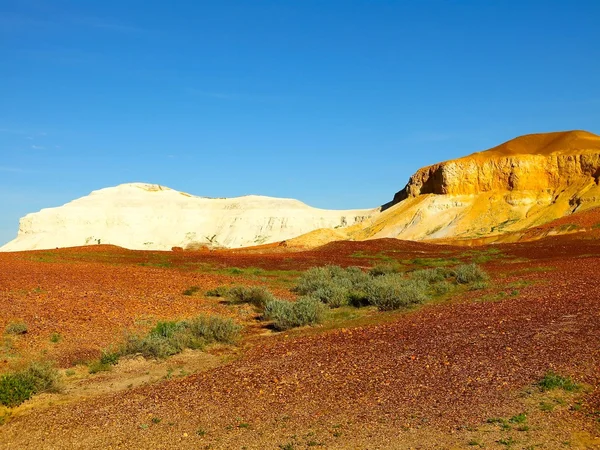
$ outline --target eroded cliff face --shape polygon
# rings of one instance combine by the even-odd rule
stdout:
[[[550,133],[547,135],[533,135],[521,137],[486,152],[478,153],[459,159],[441,163],[420,169],[410,178],[406,187],[394,196],[394,204],[409,198],[425,194],[448,195],[474,195],[488,192],[521,191],[543,192],[553,193],[575,185],[583,187],[591,183],[599,184],[600,180],[600,137],[585,132],[577,131],[564,133]],[[546,143],[548,135],[555,137],[550,148]],[[529,147],[520,146],[520,139],[532,143]],[[535,136],[539,137],[536,144]]]
[[[134,249],[169,249],[173,247],[191,248],[195,246],[242,247],[293,239],[299,246],[308,247],[342,239],[358,240],[388,237],[415,240],[481,239],[500,236],[524,236],[520,232],[600,205],[600,137],[584,131],[524,135],[492,149],[420,169],[409,180],[408,184],[383,209],[335,211],[312,208],[296,200],[251,196],[229,199],[211,199],[193,196],[156,185],[134,183],[101,190],[57,208],[46,209],[26,216],[21,220],[18,237],[0,250],[10,251],[96,244],[113,244]]]
[[[384,212],[363,225],[349,230],[349,235],[357,239],[388,237],[419,240],[445,238],[479,238],[517,231],[540,225],[580,210],[600,206],[600,137],[584,131],[573,131],[522,136],[492,149],[420,169],[410,179],[405,188],[397,193]]]
[[[320,228],[342,228],[354,225],[376,213],[377,209],[339,211],[316,209],[296,200],[251,195],[237,198],[207,198],[195,196],[157,185],[138,183],[132,183],[99,190],[60,207],[44,209],[36,213],[29,214],[21,219],[17,238],[2,247],[2,251],[13,251],[101,244],[111,244],[132,249],[169,250],[173,247],[191,248],[204,247],[224,247],[231,248],[251,246],[281,241]]]

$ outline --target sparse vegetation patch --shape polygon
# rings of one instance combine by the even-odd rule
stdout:
[[[233,303],[246,303],[251,304],[258,308],[262,309],[270,301],[274,300],[273,295],[265,288],[261,286],[254,286],[250,287],[240,286],[235,286],[230,288],[225,295],[226,298]]]
[[[44,362],[34,362],[25,368],[16,372],[0,375],[0,405],[11,407],[16,407],[36,394],[44,392],[58,392],[60,389],[60,376],[58,372],[51,363]]]
[[[15,335],[19,335],[26,334],[28,330],[28,327],[26,323],[22,322],[12,322],[7,325],[5,329],[5,333]]]
[[[473,263],[474,264],[467,264],[458,266],[454,270],[457,283],[462,284],[469,284],[469,283],[485,281],[488,277],[487,275],[480,267]]]
[[[581,385],[575,382],[569,377],[564,377],[552,371],[548,371],[544,376],[538,383],[538,387],[543,391],[547,391],[556,389],[560,389],[571,392],[577,391],[581,389]]]
[[[275,299],[268,302],[265,307],[264,314],[264,318],[273,322],[273,326],[278,330],[282,331],[297,327],[308,325],[313,325],[322,322],[325,312],[325,305],[317,299],[309,296],[304,296],[293,302]]]
[[[374,278],[366,287],[366,297],[369,304],[375,306],[382,311],[393,310],[408,307],[412,305],[421,303],[428,299],[427,291],[429,287],[428,283],[422,280],[416,279],[408,279],[398,274],[390,274]]]
[[[128,335],[124,343],[115,351],[104,351],[100,359],[90,364],[89,369],[90,373],[94,373],[107,370],[118,362],[120,357],[130,355],[141,355],[147,358],[157,358],[161,359],[179,353],[187,348],[200,349],[211,343],[225,343],[230,344],[236,342],[239,337],[241,326],[236,324],[232,319],[213,316],[199,316],[194,318],[180,321],[160,321],[144,336],[133,334]]]

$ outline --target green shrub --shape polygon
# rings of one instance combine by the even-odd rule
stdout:
[[[326,304],[332,308],[339,307],[348,304],[348,298],[351,287],[351,285],[348,280],[348,286],[341,285],[337,285],[333,283],[319,288],[310,294],[310,296]]]
[[[302,295],[309,295],[314,298],[318,299],[322,302],[333,308],[348,304],[351,297],[356,297],[358,293],[364,291],[364,287],[370,282],[370,276],[357,267],[349,267],[345,269],[338,266],[324,266],[311,268],[302,274],[295,289],[296,292]]]
[[[545,375],[537,384],[542,391],[546,391],[556,389],[561,389],[567,391],[576,391],[581,389],[581,386],[573,381],[570,377],[564,377],[552,371],[548,371]]]
[[[219,286],[215,288],[207,291],[206,291],[205,295],[207,296],[214,297],[226,297],[229,292],[229,288],[226,286]]]
[[[26,334],[28,330],[27,324],[23,322],[11,322],[6,326],[5,331],[7,334],[11,334],[16,335]]]
[[[250,287],[240,286],[235,286],[230,288],[226,296],[232,303],[248,303],[253,305],[258,308],[262,309],[270,301],[274,299],[274,296],[265,288],[261,286],[254,286]]]
[[[200,291],[201,288],[198,286],[192,286],[183,291],[183,295],[190,296],[191,296]]]
[[[429,285],[421,280],[407,279],[398,274],[390,274],[376,277],[366,286],[366,293],[369,304],[376,306],[380,311],[393,310],[408,307],[414,304],[421,303],[428,299],[427,292]]]
[[[58,392],[60,389],[60,377],[59,373],[52,364],[45,362],[33,362],[29,366],[22,370],[17,372],[0,375],[0,404],[9,407],[17,406],[30,398],[36,394],[44,392]]]
[[[88,372],[91,374],[95,374],[101,372],[110,371],[111,369],[111,364],[103,363],[99,360],[96,360],[91,362],[88,366]]]
[[[370,269],[369,274],[372,276],[378,276],[391,274],[400,272],[400,265],[397,263],[388,263],[384,264],[379,264]]]
[[[454,271],[457,283],[462,284],[468,284],[473,282],[477,282],[484,281],[488,279],[488,275],[480,267],[475,264],[466,264],[455,267]]]
[[[446,281],[442,282],[441,282],[434,284],[433,289],[434,294],[437,295],[444,295],[453,290],[454,286]]]
[[[119,353],[117,352],[103,351],[101,356],[100,361],[102,364],[115,365],[118,363],[119,359]]]
[[[472,283],[472,284],[469,288],[469,290],[473,291],[476,290],[482,290],[487,288],[488,287],[488,283],[485,281],[479,281]]]
[[[208,342],[233,343],[238,339],[241,326],[236,324],[231,318],[224,319],[220,317],[210,316],[201,316],[188,320],[186,327],[194,336],[201,337]]]
[[[419,280],[432,284],[439,282],[444,281],[451,276],[453,272],[441,267],[436,268],[416,270],[411,273],[411,278],[415,280]]]
[[[264,312],[264,317],[269,320],[273,321],[273,325],[276,329],[281,331],[296,327],[320,323],[323,319],[325,308],[322,302],[315,298],[309,296],[300,297],[296,302],[291,302],[280,300],[273,300],[267,303]]]
[[[118,354],[123,355],[140,354],[145,357],[151,357],[161,359],[179,353],[186,348],[201,349],[206,345],[214,342],[233,343],[238,338],[241,327],[228,318],[200,316],[192,319],[180,321],[159,322],[146,336],[141,336],[132,334],[127,337]]]

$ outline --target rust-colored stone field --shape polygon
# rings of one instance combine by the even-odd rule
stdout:
[[[600,243],[593,234],[577,233],[577,237],[557,236],[532,242],[468,248],[426,244],[388,239],[359,242],[335,242],[310,251],[294,252],[278,247],[242,251],[170,252],[131,251],[109,246],[0,254],[0,329],[16,321],[27,324],[27,333],[15,337],[4,334],[0,370],[6,373],[28,360],[43,358],[56,361],[65,376],[65,392],[40,395],[5,413],[0,430],[0,448],[369,448],[600,448]],[[267,327],[250,305],[234,305],[203,293],[220,285],[266,285],[277,297],[294,300],[292,288],[301,272],[313,266],[331,264],[368,269],[383,262],[400,264],[405,270],[476,261],[492,277],[487,287],[476,290],[462,289],[407,311],[386,312],[348,307],[333,311],[323,324],[277,333]],[[174,376],[168,361],[121,362],[108,373],[88,374],[85,366],[100,356],[102,350],[120,342],[125,332],[145,332],[159,320],[188,318],[202,314],[226,316],[245,326],[237,346],[217,346],[181,357],[195,369]],[[540,390],[536,383],[551,371],[573,379],[581,387],[573,392]],[[162,370],[166,376],[128,382]],[[195,358],[211,358],[204,366],[190,363]],[[185,296],[186,288],[197,286],[199,292]]]

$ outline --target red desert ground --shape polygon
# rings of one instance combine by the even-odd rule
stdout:
[[[151,184],[135,183],[100,190],[58,208],[47,209],[22,217],[18,236],[0,251],[0,449],[133,448],[246,448],[250,449],[349,448],[439,448],[600,449],[600,137],[582,130],[522,136],[486,151],[419,169],[389,203],[366,210],[330,211],[316,209],[295,200],[256,196],[210,200]]]

